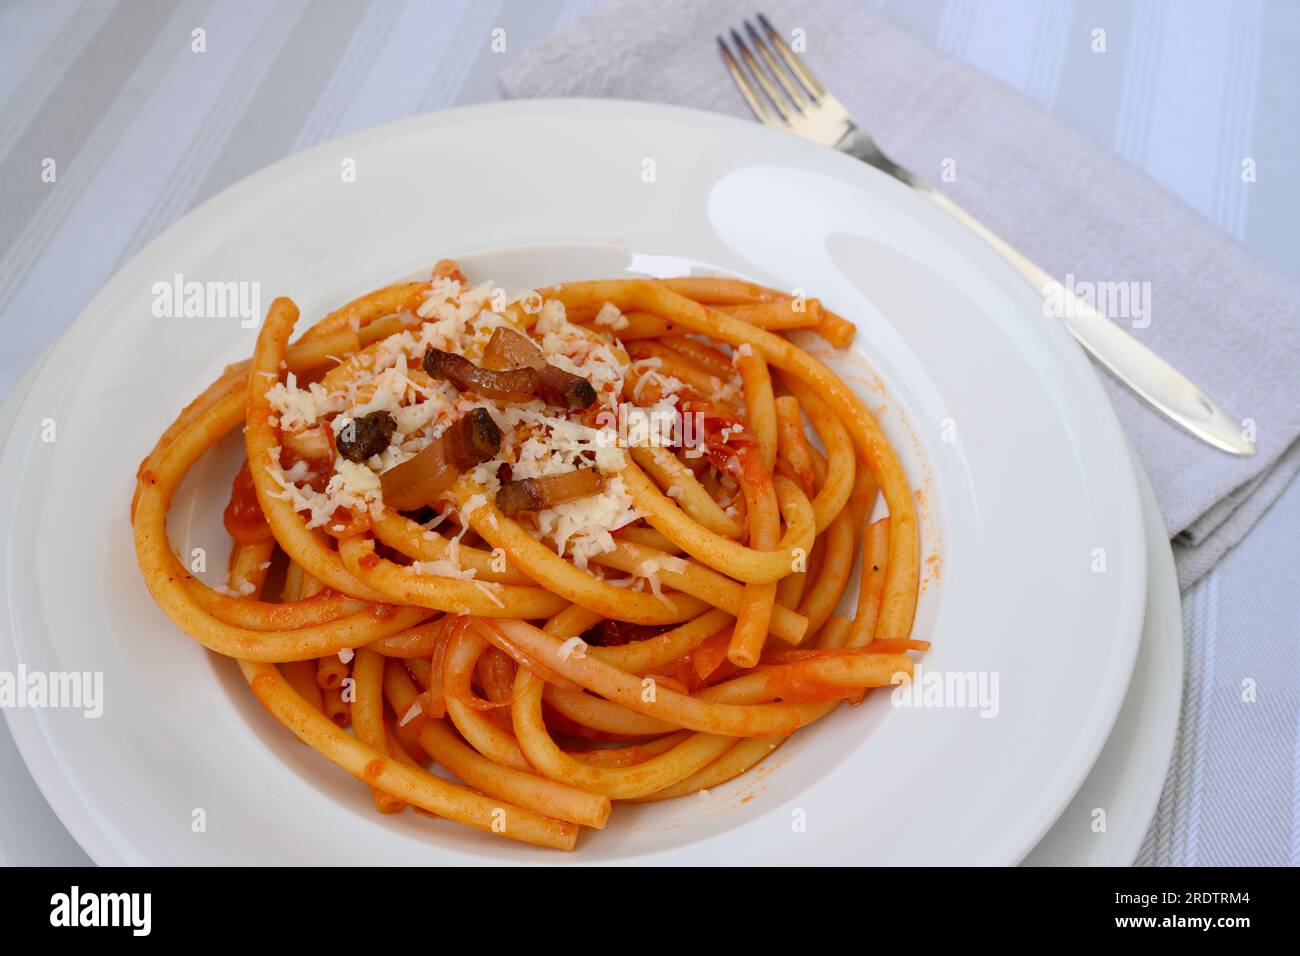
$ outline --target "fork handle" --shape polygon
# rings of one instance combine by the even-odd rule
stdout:
[[[946,196],[885,156],[870,137],[853,126],[835,147],[871,165],[907,185],[950,214],[994,250],[1043,296],[1046,302],[1061,303],[1058,317],[1081,345],[1122,383],[1176,424],[1207,443],[1234,455],[1254,455],[1256,446],[1244,438],[1242,425],[1181,373],[1163,359],[1079,297]]]

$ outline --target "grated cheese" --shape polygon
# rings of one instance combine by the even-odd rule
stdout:
[[[340,509],[378,514],[383,505],[379,476],[419,453],[471,408],[484,407],[503,432],[499,455],[473,469],[470,475],[484,488],[459,510],[460,529],[446,558],[411,564],[411,573],[473,581],[475,571],[461,567],[456,549],[474,513],[498,492],[498,468],[507,464],[514,479],[546,477],[593,465],[606,479],[602,492],[527,516],[521,522],[532,533],[585,569],[589,558],[615,548],[612,532],[641,518],[617,474],[628,464],[614,428],[592,428],[540,402],[500,403],[470,392],[462,395],[448,381],[431,381],[416,373],[429,346],[477,360],[496,328],[512,328],[531,335],[548,362],[593,384],[599,406],[616,411],[631,362],[621,343],[593,330],[569,322],[563,304],[526,289],[512,300],[537,316],[531,332],[518,326],[489,281],[471,287],[449,277],[435,278],[407,327],[342,360],[356,371],[346,388],[330,391],[317,382],[300,388],[292,372],[268,391],[272,413],[286,433],[327,424],[336,436],[358,417],[382,410],[391,415],[397,425],[387,449],[363,463],[335,459],[322,492],[310,487],[318,475],[302,460],[282,470],[277,447],[267,465],[282,498],[307,516],[308,527],[337,526],[334,516]],[[654,372],[662,396],[659,406],[671,410],[684,383]],[[595,326],[616,330],[627,326],[629,320],[608,302],[598,311]],[[426,539],[455,510],[449,508],[423,528]],[[496,600],[496,591],[484,582],[474,581]]]
[[[496,593],[498,586],[487,582],[475,581],[474,584],[476,588],[482,592],[499,607],[504,608],[505,604]]]
[[[586,569],[590,557],[614,550],[616,546],[612,533],[644,516],[635,509],[619,475],[606,482],[604,490],[599,494],[567,502],[539,511],[536,516],[537,526],[542,535],[553,540],[558,554],[563,555],[567,552],[577,566]]]
[[[240,598],[245,597],[255,592],[257,588],[255,584],[242,578],[236,578],[230,580],[230,585],[218,585],[215,590],[228,596]]]
[[[320,383],[314,382],[309,384],[305,390],[296,385],[296,377],[291,371],[284,382],[278,382],[268,390],[267,397],[271,407],[279,419],[279,426],[283,431],[293,432],[313,425],[326,414],[344,409],[344,395],[328,392]]]
[[[417,561],[408,566],[408,572],[461,580],[472,580],[476,574],[476,570],[472,568],[462,568],[458,562],[447,558],[423,562]]]
[[[658,572],[667,571],[678,574],[685,573],[689,566],[685,559],[670,555],[663,555],[659,557],[648,558],[639,563],[635,572],[637,578],[645,580],[649,585],[654,596],[662,600],[666,600],[662,592]]]
[[[617,307],[611,303],[605,302],[594,318],[594,324],[606,327],[616,331],[627,328],[630,322]]]

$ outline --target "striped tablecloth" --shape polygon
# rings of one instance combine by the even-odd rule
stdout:
[[[124,261],[193,206],[264,165],[312,144],[409,114],[499,97],[498,76],[528,45],[566,27],[600,0],[280,0],[84,0],[13,0],[0,6],[0,331],[0,396]],[[1235,238],[1300,280],[1300,193],[1291,167],[1300,151],[1300,4],[1292,0],[876,0],[874,6],[954,56],[1020,89],[1155,178]],[[1300,488],[1292,486],[1242,544],[1185,596],[1186,670],[1183,719],[1169,778],[1139,862],[1146,864],[1300,864],[1300,535]],[[19,761],[7,731],[0,728],[0,816],[17,825],[0,831],[0,862],[77,862],[86,858],[60,830]],[[1102,68],[1076,39],[1102,27],[1123,66]],[[1258,180],[1249,192],[1222,188],[1246,158],[1255,160]],[[1253,701],[1241,691],[1246,680],[1258,688]]]

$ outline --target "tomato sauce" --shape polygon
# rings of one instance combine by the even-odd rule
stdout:
[[[748,470],[747,461],[757,457],[751,453],[757,450],[757,441],[742,421],[718,410],[714,404],[705,400],[691,399],[681,403],[682,414],[700,414],[702,418],[702,439],[705,454],[719,471],[735,475],[738,469]]]
[[[325,458],[303,457],[287,446],[281,448],[279,459],[280,466],[285,471],[291,471],[300,461],[304,462],[314,475],[307,483],[314,491],[323,492],[333,472],[333,463],[337,453],[333,429],[327,425],[324,429],[330,448],[330,456]]]
[[[729,663],[726,655],[733,631],[733,626],[728,626],[704,641],[689,656],[693,673],[699,681],[707,683],[711,677],[718,673],[724,663]]]
[[[230,500],[223,513],[223,525],[232,538],[241,544],[247,545],[269,540],[273,535],[258,501],[248,462],[246,460],[233,481]]]

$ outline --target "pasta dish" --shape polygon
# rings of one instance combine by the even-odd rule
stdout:
[[[803,346],[815,335],[839,349],[851,343],[854,327],[820,303],[735,279],[704,277],[573,282],[510,295],[443,259],[426,280],[394,284],[345,304],[290,341],[300,313],[287,297],[270,304],[251,359],[229,367],[178,416],[140,465],[131,512],[138,560],[151,595],[177,626],[203,646],[236,660],[255,697],[294,735],[367,786],[379,812],[425,811],[511,840],[573,850],[581,827],[603,828],[615,801],[659,801],[707,790],[749,771],[797,730],[912,674],[912,654],[929,646],[910,637],[919,581],[917,520],[912,493],[894,450],[861,399]],[[167,534],[168,505],[191,466],[237,428],[247,452],[222,513],[231,544],[227,584],[209,588]],[[856,605],[837,613],[852,578],[859,581]],[[872,521],[878,495],[889,514]]]

